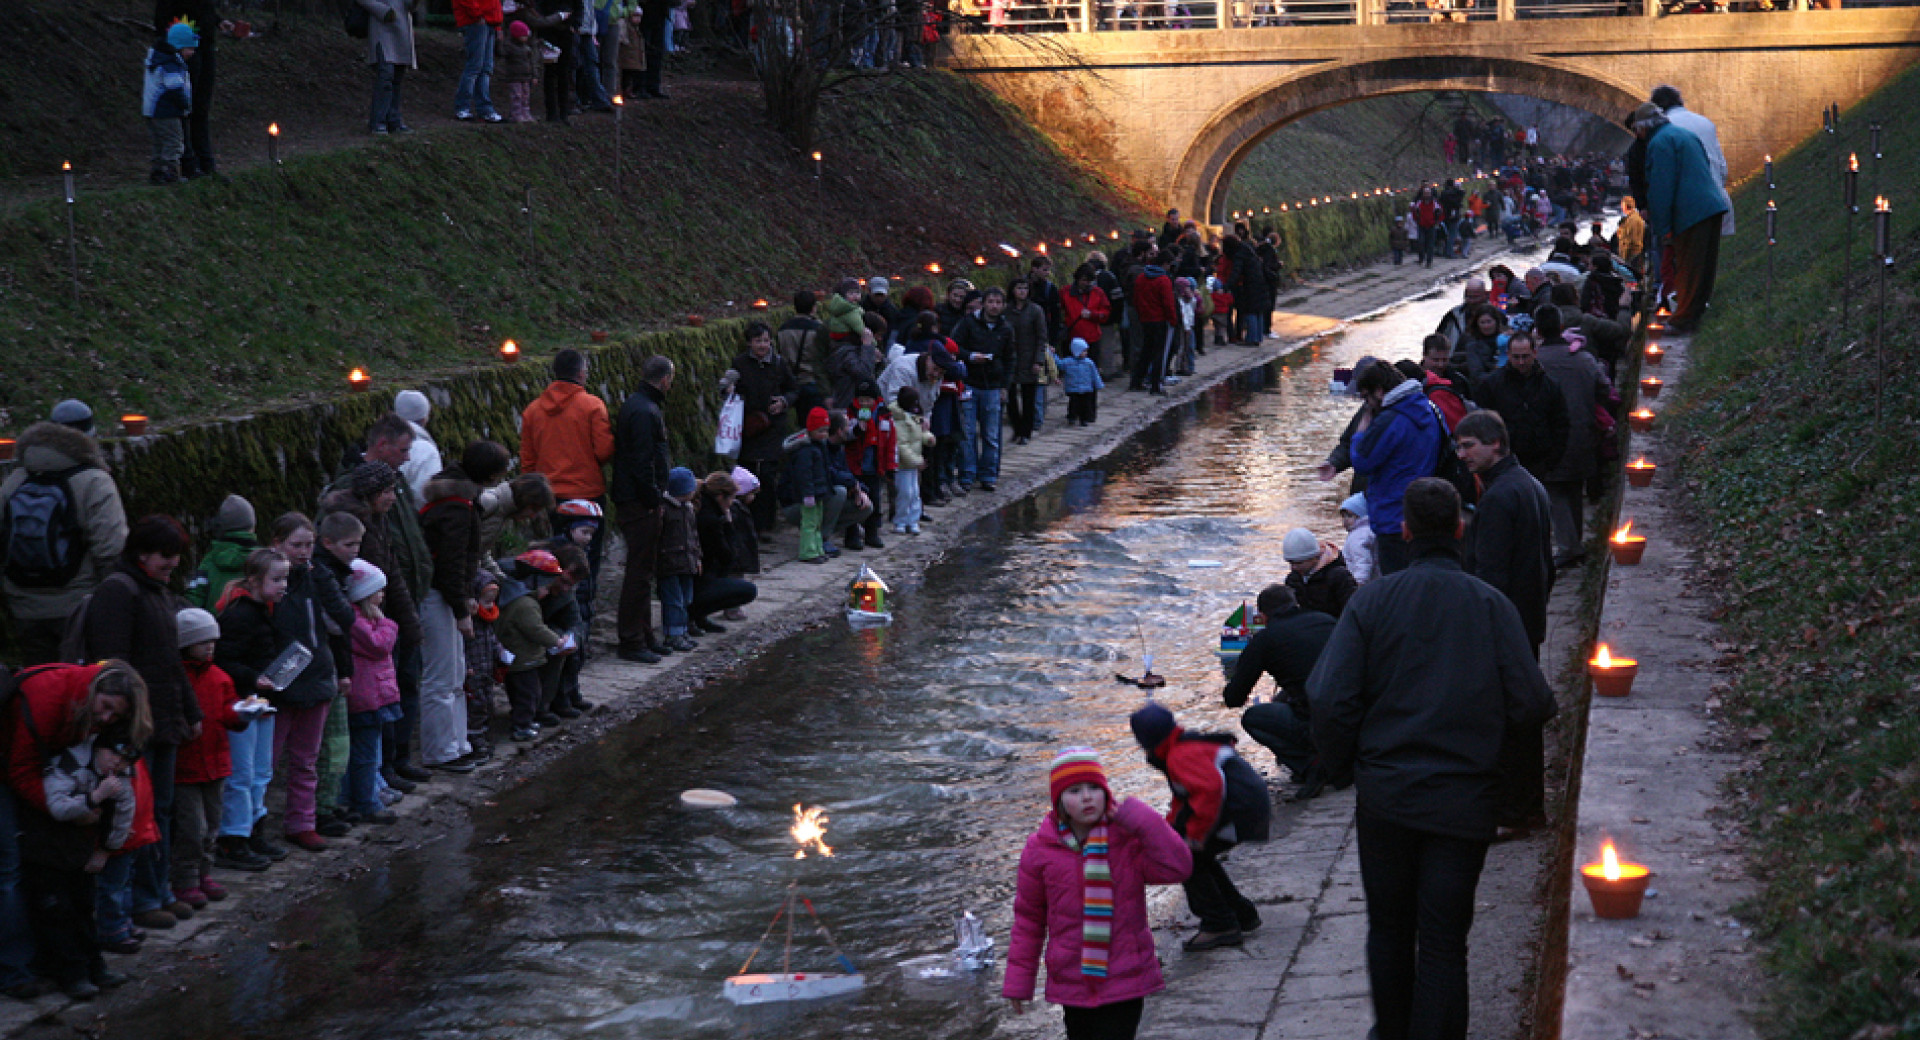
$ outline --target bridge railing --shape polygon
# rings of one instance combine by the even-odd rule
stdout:
[[[956,30],[965,33],[1078,33],[1082,32],[1198,30],[1323,25],[1441,23],[1609,17],[1642,17],[1734,11],[1779,11],[1847,7],[1920,6],[1920,0],[1184,0],[956,0]]]

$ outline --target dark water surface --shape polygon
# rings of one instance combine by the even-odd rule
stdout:
[[[871,1036],[949,1038],[1037,1035],[1057,1029],[1057,1015],[1011,1016],[997,996],[999,973],[944,987],[905,983],[899,961],[950,948],[953,914],[971,907],[1004,950],[1017,854],[1045,808],[1045,765],[1060,746],[1088,743],[1103,750],[1117,792],[1166,803],[1125,728],[1140,691],[1114,682],[1115,671],[1138,673],[1144,641],[1171,682],[1162,696],[1190,727],[1234,729],[1234,713],[1218,707],[1217,625],[1234,605],[1285,574],[1278,543],[1297,524],[1341,540],[1335,512],[1347,481],[1321,485],[1311,474],[1354,408],[1326,391],[1332,368],[1369,353],[1411,358],[1446,303],[1416,301],[1295,358],[1219,386],[1096,463],[979,522],[919,580],[895,580],[896,624],[857,632],[838,622],[792,637],[714,685],[667,723],[641,721],[579,750],[456,831],[259,925],[214,965],[170,981],[186,987],[105,1023],[107,1037],[658,1038]],[[719,998],[723,978],[739,970],[792,883],[798,883],[869,978],[865,993],[828,1004],[739,1012]],[[827,807],[833,858],[795,861],[787,829],[795,802]],[[794,971],[832,969],[829,951],[804,918],[796,930]],[[680,790],[719,787],[740,799],[735,809],[695,813],[678,808]],[[755,969],[780,971],[781,934],[775,933]],[[1242,741],[1256,767],[1278,772],[1262,749]]]

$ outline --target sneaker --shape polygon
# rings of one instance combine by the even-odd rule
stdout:
[[[317,853],[323,851],[328,847],[326,841],[316,831],[311,830],[285,836],[289,844],[308,852]]]
[[[552,727],[556,727],[562,724],[562,719],[557,715],[550,712],[543,712],[535,715],[535,722],[540,728]]]
[[[389,132],[387,128],[383,126],[379,127],[374,127],[370,129],[370,133],[375,136],[385,136],[389,134]]]
[[[681,635],[670,640],[668,644],[671,649],[681,652],[689,652],[698,648],[696,643],[685,635]]]
[[[893,528],[895,535],[906,535],[908,532],[908,527],[911,525],[902,525],[896,524]]]
[[[251,849],[246,839],[229,836],[217,840],[212,863],[217,869],[252,872],[259,872],[267,869],[272,861]]]
[[[383,805],[390,806],[398,803],[406,797],[405,793],[395,788],[382,788],[378,795]]]
[[[842,554],[842,550],[837,546],[829,544],[824,547],[825,555],[830,558],[836,558]]]
[[[538,739],[539,732],[537,728],[529,727],[514,728],[511,735],[512,739],[517,742],[531,742]]]
[[[216,902],[225,900],[228,895],[227,889],[211,877],[203,874],[200,879],[199,889],[209,901]]]
[[[152,910],[145,911],[132,915],[133,923],[144,929],[157,930],[173,929],[180,920],[165,909],[156,908]]]
[[[209,900],[205,893],[197,888],[177,889],[173,892],[177,901],[175,905],[185,904],[192,910],[204,909],[208,905]]]
[[[454,118],[459,121],[471,121],[475,118],[473,113],[468,110],[459,110],[454,113]]]
[[[428,765],[428,769],[458,774],[469,774],[474,771],[475,765],[462,759],[457,759],[446,762]]]
[[[922,533],[920,525],[917,522],[916,524],[910,525],[907,531],[908,535],[917,536]]]
[[[253,852],[271,862],[276,862],[286,859],[289,854],[287,849],[275,843],[256,830],[255,834],[248,839],[248,848]]]
[[[632,663],[651,664],[656,664],[661,661],[661,657],[645,648],[637,649],[623,649],[618,651],[616,656],[621,660]]]
[[[498,112],[489,112],[480,117],[482,122],[497,124],[506,121]]]

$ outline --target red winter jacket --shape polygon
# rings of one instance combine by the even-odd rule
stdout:
[[[1043,946],[1047,968],[1046,1000],[1074,1007],[1093,1007],[1142,997],[1165,988],[1146,909],[1145,885],[1182,883],[1192,871],[1191,851],[1145,802],[1129,798],[1113,813],[1108,826],[1113,899],[1108,977],[1088,978],[1080,972],[1085,883],[1082,857],[1062,842],[1054,813],[1049,812],[1028,840],[1020,859],[1014,914],[1003,985],[1003,997],[1016,1000],[1032,1000]]]
[[[1186,729],[1177,726],[1150,755],[1157,768],[1160,762],[1174,796],[1165,819],[1193,848],[1201,847],[1213,835],[1225,806],[1226,782],[1222,761],[1234,752],[1231,739],[1186,739]]]
[[[1062,305],[1067,326],[1066,339],[1080,338],[1090,345],[1099,343],[1102,336],[1102,327],[1111,317],[1111,304],[1105,293],[1098,286],[1090,287],[1085,299],[1075,295],[1071,289],[1062,294]]]
[[[45,813],[47,808],[43,776],[43,768],[56,753],[83,740],[91,726],[75,725],[74,714],[87,699],[88,688],[102,666],[55,665],[26,672],[0,733],[10,786],[23,801]]]
[[[873,449],[876,461],[875,474],[884,476],[897,470],[897,437],[891,413],[883,403],[875,407],[873,418],[862,422],[858,417],[858,407],[850,406],[847,410],[850,428],[863,434],[859,439],[849,441],[845,448],[846,463],[850,472],[856,476],[867,476],[861,463],[868,449]]]
[[[234,710],[237,696],[234,684],[226,672],[211,662],[183,660],[182,664],[190,680],[204,719],[200,736],[179,746],[175,782],[181,784],[205,784],[229,778],[232,772],[228,731],[244,730],[249,723]]]
[[[1420,201],[1413,205],[1412,210],[1417,226],[1423,229],[1433,228],[1438,222],[1441,214],[1441,209],[1437,202],[1429,201]]]
[[[1177,320],[1178,312],[1175,301],[1171,279],[1163,272],[1151,275],[1144,270],[1134,279],[1132,299],[1139,319],[1145,323],[1171,323]]]
[[[482,22],[497,29],[503,22],[502,6],[500,0],[453,0],[452,8],[456,27],[462,28]]]

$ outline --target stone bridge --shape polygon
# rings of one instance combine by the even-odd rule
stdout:
[[[1783,152],[1821,127],[1821,111],[1830,101],[1849,107],[1920,59],[1920,8],[1896,7],[1699,15],[1511,19],[1510,3],[1502,3],[1502,20],[1211,29],[961,35],[955,39],[948,67],[973,76],[1014,105],[1066,150],[1155,199],[1198,219],[1223,223],[1228,188],[1238,163],[1268,134],[1303,115],[1373,96],[1412,91],[1467,90],[1528,95],[1566,104],[1617,122],[1661,82],[1680,88],[1690,108],[1715,120],[1734,178],[1757,170],[1766,154]]]

